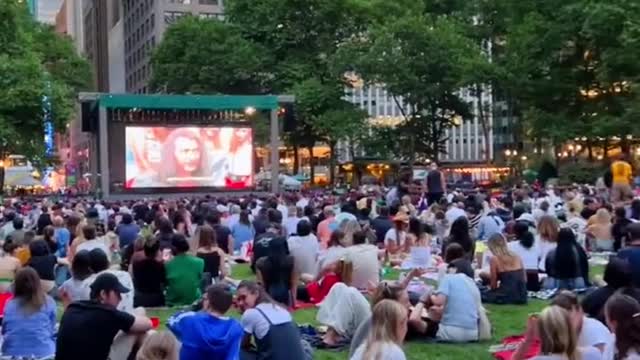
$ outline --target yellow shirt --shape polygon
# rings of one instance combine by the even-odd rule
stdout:
[[[614,184],[629,184],[630,180],[632,176],[632,169],[630,164],[625,161],[615,161],[611,166],[612,178]]]

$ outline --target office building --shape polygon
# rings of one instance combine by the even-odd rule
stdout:
[[[494,158],[493,139],[493,127],[492,98],[490,90],[486,89],[482,99],[484,106],[488,132],[489,150],[487,154],[485,143],[485,138],[481,121],[479,117],[479,100],[466,89],[462,89],[459,94],[463,100],[469,104],[473,117],[469,119],[463,119],[453,126],[445,131],[445,152],[439,154],[439,160],[444,163],[464,164],[469,163],[485,163]],[[379,126],[393,126],[403,121],[402,107],[405,107],[405,113],[411,112],[400,96],[396,102],[383,86],[363,86],[345,89],[345,100],[357,105],[368,113],[370,117],[370,121],[375,123]],[[341,161],[352,161],[353,159],[346,157]]]
[[[208,18],[222,18],[223,10],[222,0],[124,0],[123,5],[123,17],[125,86],[126,92],[137,93],[145,93],[149,92],[148,85],[152,71],[150,62],[152,49],[159,43],[165,30],[173,23],[181,17],[187,14]]]
[[[51,24],[51,25],[55,24],[55,19],[62,2],[62,0],[31,0],[27,2],[30,10],[37,20],[43,23]]]

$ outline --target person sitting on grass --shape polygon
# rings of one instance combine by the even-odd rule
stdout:
[[[568,311],[578,338],[577,339],[579,347],[596,347],[602,352],[612,335],[604,324],[595,319],[586,317],[579,302],[577,295],[570,291],[564,290],[557,294],[552,300],[551,305],[559,306]]]
[[[150,235],[145,238],[144,249],[144,258],[133,262],[130,267],[135,292],[134,297],[134,307],[160,307],[165,306],[164,289],[167,283],[165,266],[161,259],[160,244],[158,240],[155,236]]]
[[[397,301],[407,309],[408,313],[408,324],[407,337],[414,338],[434,337],[437,330],[437,320],[439,320],[438,314],[430,313],[428,318],[422,318],[423,309],[432,310],[427,307],[425,309],[422,304],[417,304],[413,309],[410,299],[410,295],[407,288],[413,278],[422,274],[424,270],[418,269],[414,269],[406,276],[402,282],[395,282],[383,281],[376,286],[369,289],[369,293],[371,296],[371,306],[374,307],[380,302],[385,299]],[[367,335],[371,330],[371,317],[369,317],[358,326],[351,340],[350,349],[350,356],[353,356],[357,348],[365,342]],[[410,315],[416,313],[421,315],[412,319]]]
[[[151,334],[147,336],[144,342],[138,351],[136,356],[136,360],[179,360],[179,353],[180,345],[175,337],[171,332],[165,331],[159,331]]]
[[[354,354],[349,358],[352,360],[379,359],[392,360],[406,360],[402,347],[407,330],[407,324],[406,309],[403,305],[396,301],[384,299],[374,306],[371,324],[371,330],[364,344],[358,347]]]
[[[64,282],[59,288],[59,292],[64,308],[68,307],[68,305],[75,301],[81,300],[85,300],[85,295],[87,292],[87,285],[85,281],[88,277],[92,275],[90,254],[87,250],[80,251],[74,256],[71,268],[72,277]]]
[[[172,241],[172,245],[174,250],[174,258],[165,264],[167,280],[166,302],[171,306],[190,305],[201,297],[201,281],[204,269],[204,261],[201,259],[188,253],[190,248],[185,236],[181,234],[174,234]]]
[[[90,300],[77,301],[69,305],[61,319],[56,344],[56,359],[75,360],[88,360],[127,359],[136,342],[120,341],[128,335],[143,335],[153,327],[150,319],[144,316],[135,316],[117,309],[123,294],[130,292],[130,289],[125,287],[113,273],[102,273],[96,277],[90,287]],[[120,331],[126,336],[119,336]],[[97,249],[93,251],[101,251]]]
[[[629,296],[621,294],[616,294],[609,299],[605,306],[605,315],[607,324],[609,328],[615,335],[607,345],[604,350],[603,359],[631,360],[640,358],[640,303],[635,299]]]
[[[294,260],[292,256],[288,254],[288,246],[284,236],[270,240],[269,245],[269,252],[267,256],[260,258],[256,264],[256,273],[257,281],[262,284],[272,299],[286,306],[295,306],[295,302],[298,276],[294,273]]]
[[[210,225],[204,225],[199,228],[198,245],[196,252],[196,256],[200,258],[204,261],[204,275],[206,286],[210,285],[213,280],[218,281],[226,275],[225,270],[226,254],[223,249],[218,246],[215,230]]]
[[[233,360],[238,359],[241,341],[244,335],[243,329],[239,322],[234,319],[225,316],[233,302],[233,297],[227,286],[223,284],[214,284],[207,289],[203,301],[203,312],[184,312],[173,315],[168,321],[168,327],[174,333],[181,343],[180,360],[199,360],[218,359]]]
[[[309,360],[313,359],[311,347],[305,342],[303,342],[296,324],[287,310],[275,302],[263,288],[253,281],[242,281],[237,288],[236,297],[236,305],[242,314],[241,322],[245,335],[241,348],[240,360],[266,359],[273,360],[289,360],[294,359]],[[251,339],[255,342],[255,350],[251,349]]]
[[[540,314],[536,314],[529,317],[525,333],[524,340],[518,347],[516,351],[511,358],[513,360],[524,360],[535,340],[539,340],[541,344],[540,354],[531,359],[536,360],[601,360],[602,356],[598,349],[592,347],[582,348],[578,348],[578,341],[576,332],[571,320],[570,314],[564,309],[558,306],[549,306],[543,310]]]
[[[627,262],[619,258],[611,257],[605,268],[603,280],[606,283],[605,286],[600,287],[587,294],[582,300],[582,308],[587,315],[600,321],[606,325],[604,311],[605,305],[608,299],[616,293],[619,289],[631,286],[632,278],[631,270]]]
[[[34,357],[38,358],[54,356],[55,351],[56,304],[54,300],[45,293],[40,283],[40,278],[35,270],[27,267],[18,271],[15,278],[14,287],[14,297],[6,304],[2,326],[2,355],[14,357]]]
[[[91,286],[100,274],[105,273],[110,273],[116,277],[126,288],[133,289],[133,282],[129,273],[125,271],[109,269],[109,260],[106,254],[99,248],[95,248],[89,252],[90,269],[94,273],[85,280],[84,288],[85,292],[80,300],[91,300]],[[121,301],[117,304],[117,309],[123,311],[133,314],[134,312],[134,308],[133,293],[131,292],[121,293]]]
[[[558,232],[558,243],[556,248],[547,255],[545,267],[548,275],[544,285],[545,289],[563,289],[572,290],[585,288],[589,283],[589,268],[587,256],[583,248],[577,243],[575,234],[572,229],[564,228]]]
[[[501,234],[493,234],[488,241],[488,247],[492,254],[490,261],[490,289],[482,293],[482,301],[486,303],[503,304],[527,304],[527,289],[525,272],[521,258],[508,248],[505,237]]]

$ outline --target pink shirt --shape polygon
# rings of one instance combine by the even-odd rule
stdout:
[[[332,233],[329,227],[330,223],[334,220],[334,217],[332,217],[324,220],[319,223],[317,233],[319,241],[320,239],[320,244],[322,249],[326,249],[330,239]]]

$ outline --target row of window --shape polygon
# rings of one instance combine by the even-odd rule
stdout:
[[[128,70],[134,68],[141,63],[146,63],[148,55],[150,54],[152,50],[155,46],[155,36],[148,40],[140,47],[135,51],[128,55],[126,59],[126,69]]]
[[[128,52],[137,45],[138,45],[140,41],[146,38],[149,34],[154,32],[155,24],[155,15],[152,14],[151,16],[147,18],[144,22],[141,22],[139,27],[135,32],[131,32],[126,31],[127,34],[130,34],[125,41],[125,48],[126,52]]]
[[[181,4],[190,5],[188,4],[196,3],[196,2],[202,5],[217,5],[219,4],[219,0],[169,0],[170,3]]]

